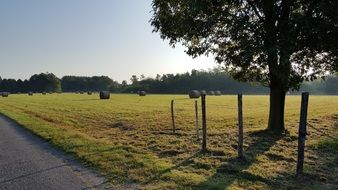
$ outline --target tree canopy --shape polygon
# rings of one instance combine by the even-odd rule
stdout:
[[[155,32],[159,32],[163,39],[168,39],[171,45],[181,43],[187,47],[186,53],[194,57],[204,54],[211,54],[215,56],[217,62],[222,63],[233,75],[237,80],[252,81],[258,81],[269,87],[274,77],[281,81],[284,89],[297,88],[303,80],[313,80],[330,72],[337,71],[338,67],[338,61],[337,57],[338,49],[338,1],[333,0],[237,0],[153,0],[153,16],[151,22]]]
[[[290,89],[298,89],[304,80],[313,80],[338,70],[338,0],[332,0],[153,0],[153,15],[151,22],[155,32],[160,33],[161,38],[167,39],[172,46],[181,43],[187,48],[186,53],[194,57],[204,54],[212,54],[217,62],[223,65],[234,78],[241,81],[257,81],[270,88],[270,107],[268,128],[279,132],[284,131],[284,118],[285,94]]]

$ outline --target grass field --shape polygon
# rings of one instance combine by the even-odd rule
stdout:
[[[207,97],[207,140],[208,152],[204,154],[200,153],[201,143],[195,138],[194,102],[181,95],[149,95],[142,97],[131,95],[112,94],[110,100],[98,100],[98,94],[89,95],[73,94],[51,94],[45,95],[35,94],[34,96],[22,95],[11,95],[7,98],[0,98],[0,113],[10,117],[29,130],[88,165],[98,169],[116,188],[163,189],[319,189],[338,189],[338,96],[310,96],[308,122],[317,129],[309,128],[309,135],[306,144],[305,174],[303,178],[295,178],[295,171],[297,155],[297,135],[300,105],[300,96],[288,96],[286,102],[286,127],[288,132],[282,136],[275,136],[263,130],[267,127],[268,107],[268,96],[243,96],[244,122],[244,148],[245,160],[237,160],[237,96]],[[176,99],[175,106],[177,133],[173,134],[171,130],[170,99]]]

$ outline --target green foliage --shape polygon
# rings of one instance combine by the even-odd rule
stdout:
[[[29,81],[29,85],[31,89],[31,91],[44,92],[61,92],[61,81],[52,73],[42,73],[40,74],[36,74],[30,77]]]
[[[61,78],[62,84],[62,90],[66,92],[85,91],[104,91],[106,90],[115,91],[119,86],[118,82],[115,81],[106,76],[95,76],[91,77],[75,76],[65,76]]]
[[[157,75],[156,78],[145,77],[136,83],[128,85],[126,81],[124,81],[120,84],[106,76],[83,77],[79,76],[64,76],[61,80],[61,87],[63,92],[90,91],[96,91],[109,90],[112,92],[135,93],[140,90],[144,90],[150,93],[183,94],[187,94],[191,90],[220,90],[226,94],[235,94],[239,93],[250,94],[268,94],[268,89],[256,83],[247,83],[235,81],[227,72],[215,68],[215,69],[207,71],[202,71],[192,70],[190,73],[188,72],[180,74],[171,74]],[[338,94],[338,77],[333,75],[323,80],[319,79],[315,81],[303,83],[300,90],[309,92],[312,94]],[[0,81],[0,91],[6,91],[14,93],[18,92],[41,91],[40,85],[32,85],[30,80],[23,81],[20,79],[16,80],[12,79],[4,79]],[[49,83],[46,81],[47,86],[52,85],[48,88],[53,88],[53,83]],[[48,91],[47,88],[43,88],[43,91]],[[59,87],[57,87],[54,91],[58,91]],[[299,93],[294,91],[290,93]],[[48,80],[43,78],[42,80]]]
[[[299,0],[291,1],[287,0],[265,1],[261,0],[257,1],[250,0],[246,1],[187,0],[153,0],[153,15],[151,22],[155,32],[159,32],[162,39],[168,39],[170,44],[174,46],[179,42],[187,47],[186,53],[194,57],[204,54],[211,54],[215,56],[217,62],[223,64],[236,79],[243,81],[258,81],[267,86],[282,88],[284,92],[291,88],[298,89],[303,80],[312,80],[338,70],[338,27],[337,23],[338,15],[338,0],[325,0],[321,1],[313,0]]]
[[[139,81],[135,84],[132,84],[122,90],[122,92],[127,92],[141,90],[145,90],[151,93],[165,93],[169,94],[182,93],[186,94],[191,90],[220,90],[227,94],[242,93],[267,93],[268,89],[258,85],[257,84],[243,83],[236,81],[230,77],[227,73],[218,69],[215,69],[210,71],[202,71],[192,70],[190,73],[188,72],[180,74],[165,74],[161,76],[156,76],[156,78],[145,78]]]

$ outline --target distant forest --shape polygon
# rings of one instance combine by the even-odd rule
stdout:
[[[52,73],[46,73],[36,74],[32,76],[27,80],[3,79],[0,76],[0,92],[20,93],[35,92],[67,92],[90,91],[96,91],[107,90],[118,93],[132,93],[140,90],[144,90],[150,93],[169,94],[177,94],[186,93],[191,90],[195,89],[200,90],[219,90],[226,94],[234,94],[238,93],[253,94],[267,94],[269,89],[260,85],[257,83],[245,83],[236,81],[229,76],[228,74],[217,69],[214,69],[209,71],[201,71],[193,70],[190,72],[179,74],[172,74],[158,75],[154,78],[149,77],[133,75],[130,80],[131,84],[124,80],[120,83],[106,76],[95,76],[91,77],[79,76],[65,76],[60,79]],[[313,94],[327,94],[338,95],[338,77],[333,75],[328,77],[324,80],[318,80],[303,83],[299,91],[308,91]],[[289,93],[298,93],[297,91]]]

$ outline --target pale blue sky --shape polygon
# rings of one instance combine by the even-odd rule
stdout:
[[[215,66],[213,59],[204,57],[193,59],[184,53],[184,48],[179,46],[174,49],[169,46],[168,42],[161,40],[158,33],[152,33],[152,28],[149,23],[151,16],[151,0],[0,0],[0,77],[5,78],[20,78],[25,79],[33,74],[43,72],[52,72],[58,76],[71,75],[91,76],[96,75],[106,75],[118,81],[129,79],[132,74],[151,76],[156,74],[185,72],[194,69],[206,69]]]

